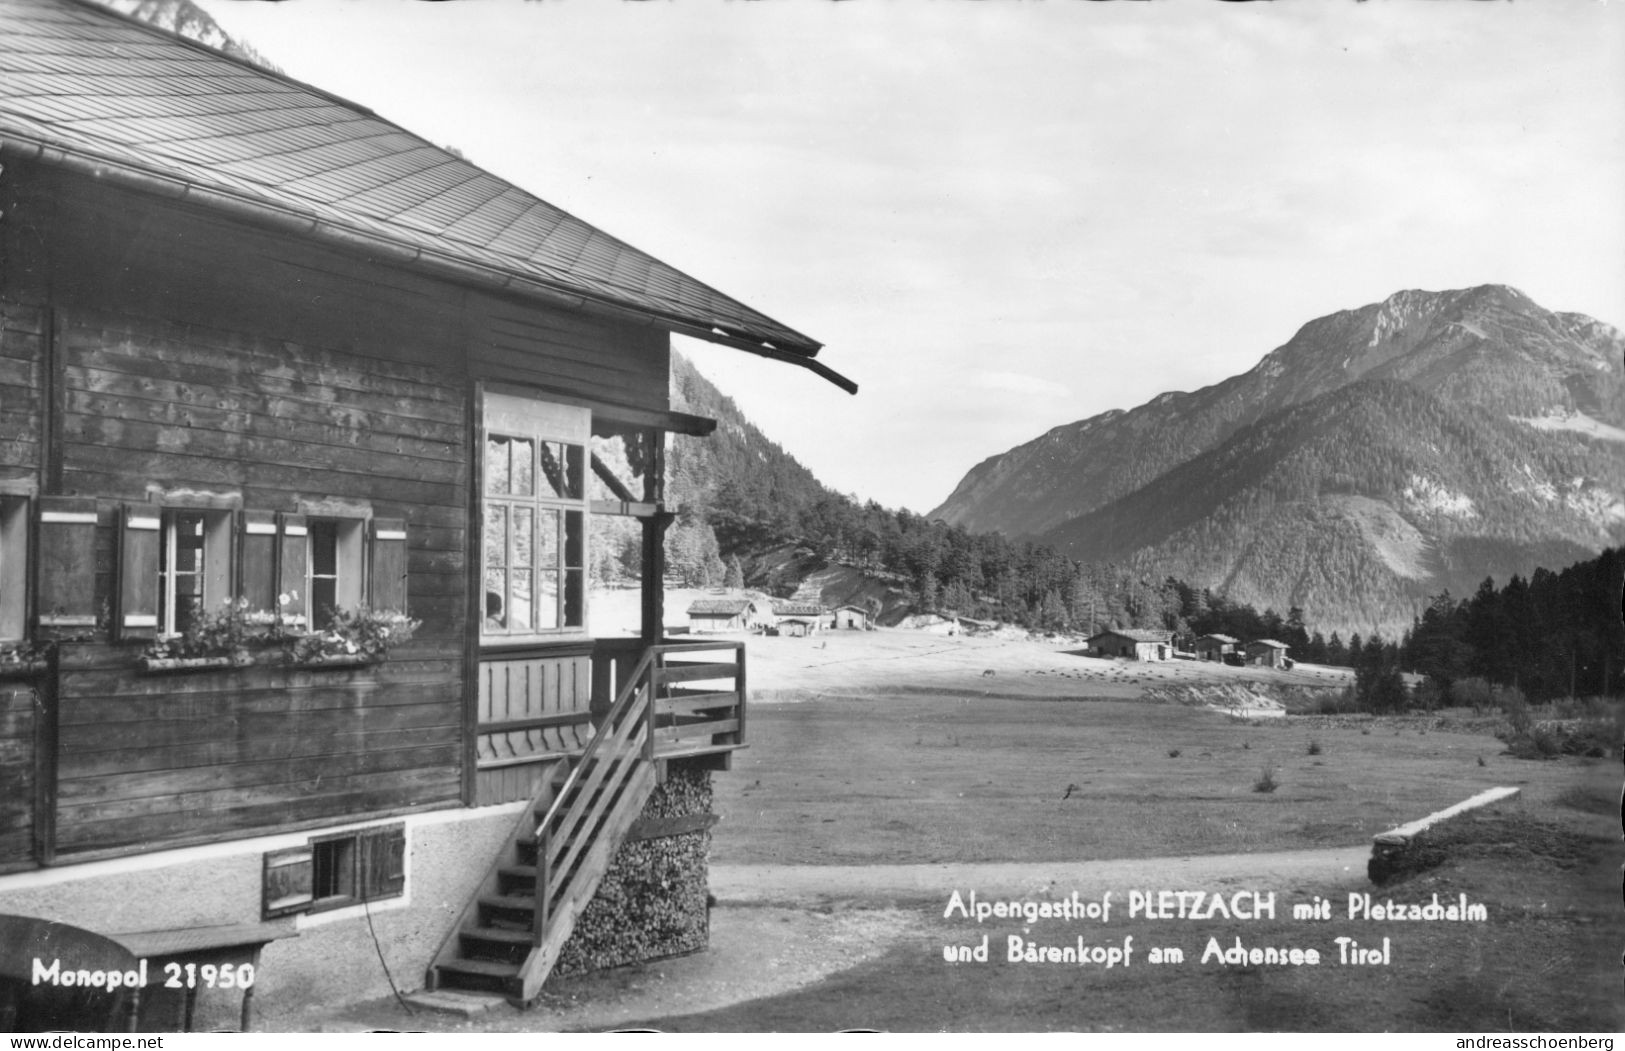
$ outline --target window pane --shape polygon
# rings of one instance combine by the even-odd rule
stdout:
[[[543,508],[537,511],[537,527],[535,565],[540,568],[554,568],[558,567],[559,549],[559,535],[561,511]]]
[[[487,505],[485,512],[485,527],[484,531],[485,565],[498,567],[507,565],[507,508],[501,505]]]
[[[337,532],[336,523],[311,521],[308,527],[310,550],[310,574],[331,577],[335,575],[337,570]]]
[[[583,584],[584,570],[573,569],[564,572],[565,590],[563,606],[564,610],[564,625],[573,627],[580,626],[584,623],[584,595]]]
[[[554,442],[543,442],[541,448],[541,460],[544,475],[547,481],[547,488],[542,495],[570,499],[579,499],[583,490],[585,457],[583,446]]]
[[[515,438],[510,440],[511,452],[511,493],[528,496],[534,494],[534,446],[530,440]]]
[[[175,526],[176,542],[176,569],[182,573],[197,573],[201,567],[203,539],[203,521],[201,515],[184,514],[176,516]]]
[[[509,449],[510,439],[500,436],[488,436],[486,446],[486,454],[484,466],[486,491],[492,493],[507,493],[510,478],[509,463]]]
[[[583,514],[578,511],[569,511],[564,513],[564,538],[565,566],[571,568],[580,568],[584,566],[584,543]]]
[[[580,499],[583,494],[586,457],[584,447],[579,445],[564,445],[567,491],[565,495],[573,499]]]
[[[490,631],[499,631],[507,628],[507,575],[502,569],[486,569],[484,576],[485,595],[484,600],[485,606],[484,629]]]
[[[531,573],[526,570],[515,570],[511,573],[512,595],[509,618],[509,629],[516,631],[527,631],[532,629],[532,614]]]
[[[325,578],[313,576],[310,583],[310,609],[315,618],[315,624],[320,627],[325,627],[331,622],[333,610],[337,608],[336,580],[330,576]]]
[[[193,627],[202,608],[202,600],[201,595],[196,593],[181,594],[178,586],[176,597],[176,613],[174,625],[174,631],[183,633]]]
[[[536,572],[536,629],[559,628],[558,615],[558,575],[556,571],[540,570]]]
[[[512,507],[513,525],[513,564],[515,568],[522,567],[527,568],[534,565],[533,558],[534,553],[533,532],[535,512],[531,507]]]

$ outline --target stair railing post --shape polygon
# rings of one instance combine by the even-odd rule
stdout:
[[[533,925],[533,944],[539,945],[543,942],[549,925],[551,894],[550,887],[551,881],[550,838],[544,829],[538,837],[537,874],[536,879],[534,920]]]
[[[735,684],[737,700],[736,716],[738,727],[735,737],[735,744],[744,744],[746,740],[746,695],[747,691],[746,666],[746,646],[740,642],[735,648],[736,679]]]
[[[643,754],[645,761],[653,763],[655,756],[655,674],[651,668],[651,673],[645,685],[645,701]]]

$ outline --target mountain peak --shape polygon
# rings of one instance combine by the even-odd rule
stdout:
[[[1493,551],[1496,566],[1513,565],[1548,540],[1588,546],[1616,524],[1574,508],[1524,506],[1504,493],[1511,449],[1525,449],[1545,491],[1566,493],[1574,478],[1589,479],[1581,488],[1625,508],[1625,479],[1615,448],[1597,445],[1625,431],[1625,336],[1585,315],[1552,313],[1507,284],[1438,291],[1412,289],[1310,321],[1246,372],[1190,394],[1163,393],[1136,408],[1057,427],[1042,438],[980,463],[931,516],[970,530],[1052,539],[1075,557],[1159,557],[1157,539],[1175,517],[1195,531],[1179,541],[1185,561],[1173,575],[1226,587],[1250,580],[1251,601],[1279,604],[1292,596],[1272,593],[1289,551],[1308,552],[1279,529],[1275,549],[1251,548],[1258,563],[1233,563],[1228,576],[1209,578],[1200,553],[1220,551],[1249,511],[1227,501],[1251,493],[1267,508],[1280,496],[1279,471],[1291,476],[1302,522],[1338,522],[1344,547],[1315,554],[1342,559],[1334,576],[1373,566],[1372,587],[1407,593],[1385,575],[1394,564],[1459,570],[1452,548],[1437,548],[1441,529],[1469,530],[1472,550]],[[1287,414],[1314,402],[1315,412],[1338,416],[1313,436],[1315,451],[1292,460],[1283,450],[1289,442],[1309,442],[1312,419]],[[1414,534],[1421,557],[1383,561],[1384,537]],[[1317,475],[1342,442],[1356,459],[1329,478]],[[1440,515],[1438,507],[1457,507],[1439,493],[1470,497],[1478,517]],[[1254,472],[1242,477],[1234,461],[1206,459],[1222,449],[1243,450]],[[1194,511],[1197,488],[1226,477],[1203,512]],[[1496,445],[1495,457],[1473,453],[1469,431]],[[1108,523],[1120,548],[1106,554],[1100,538]],[[1228,444],[1250,432],[1246,447]],[[1179,474],[1200,459],[1201,469]]]

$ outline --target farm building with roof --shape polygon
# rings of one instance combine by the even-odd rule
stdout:
[[[832,614],[831,626],[836,629],[859,630],[867,630],[870,626],[870,618],[868,609],[855,605],[848,604],[836,607]]]
[[[739,596],[695,599],[687,608],[690,633],[752,631],[773,621],[770,604],[750,597]]]
[[[825,614],[823,607],[817,603],[801,602],[790,600],[775,600],[772,605],[775,625],[779,634],[798,637],[816,634],[824,624]]]
[[[1207,634],[1195,640],[1193,648],[1197,659],[1208,661],[1223,661],[1227,655],[1237,652],[1239,640],[1231,636],[1220,634]]]
[[[716,423],[670,408],[670,333],[683,333],[805,368],[851,391],[856,386],[816,360],[819,343],[352,103],[78,0],[0,0],[0,690],[0,913],[74,926],[187,961],[202,950],[255,955],[255,1001],[267,1012],[389,990],[377,952],[412,986],[459,987],[530,1003],[547,976],[703,948],[711,777],[744,742],[744,652],[740,642],[673,643],[662,637],[666,434],[707,435]],[[585,627],[591,520],[603,514],[634,518],[642,535],[641,633],[595,639]],[[215,992],[196,1004],[201,1026],[237,1017]],[[147,1017],[176,1007],[158,994],[141,999]]]
[[[1091,636],[1086,642],[1089,655],[1099,657],[1116,657],[1148,661],[1161,661],[1173,659],[1173,632],[1135,629],[1113,629]]]
[[[1271,668],[1289,668],[1293,664],[1287,655],[1289,648],[1288,644],[1272,639],[1262,639],[1246,642],[1245,651],[1247,663]]]

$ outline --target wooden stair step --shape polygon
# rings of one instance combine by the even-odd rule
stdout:
[[[518,923],[523,922],[528,926],[536,911],[536,899],[529,895],[483,895],[478,900],[481,918],[486,921],[479,925],[485,927],[497,925],[488,921],[506,915],[515,917],[509,922]],[[528,918],[521,920],[515,915],[519,914]]]
[[[461,959],[509,963],[516,965],[521,964],[534,946],[534,936],[531,931],[496,927],[478,927],[458,931],[459,951],[455,958]]]
[[[515,977],[519,972],[520,964],[514,963],[458,957],[438,964],[440,969],[451,973],[489,978],[505,979]]]
[[[462,930],[459,934],[466,937],[514,945],[528,945],[532,943],[533,937],[532,933],[527,931],[519,931],[507,928],[487,927],[481,927]]]

